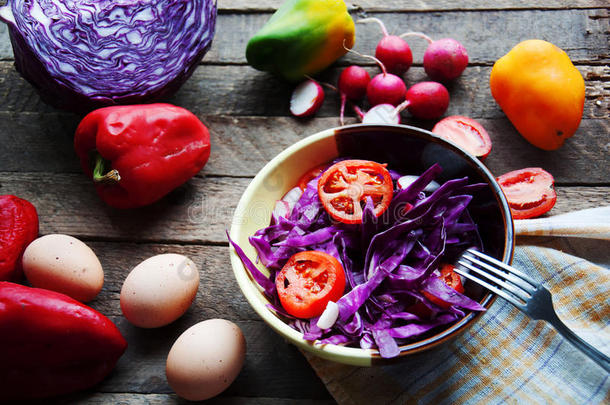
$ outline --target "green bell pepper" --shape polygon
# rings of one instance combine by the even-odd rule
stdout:
[[[249,64],[256,69],[269,72],[280,76],[290,81],[296,81],[301,79],[306,75],[312,75],[324,69],[346,53],[354,44],[355,38],[355,28],[353,20],[347,11],[346,3],[342,0],[286,0],[272,16],[262,29],[249,40],[246,50],[246,58]]]

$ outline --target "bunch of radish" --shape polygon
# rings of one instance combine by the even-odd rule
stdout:
[[[342,125],[346,102],[357,103],[365,97],[372,109],[379,105],[388,104],[398,109],[391,109],[387,106],[375,109],[373,115],[388,118],[383,122],[396,122],[402,110],[407,109],[413,117],[424,119],[437,119],[447,110],[449,99],[449,93],[443,84],[460,76],[468,63],[468,56],[464,47],[456,40],[449,38],[440,39],[435,41],[423,33],[415,32],[407,32],[400,35],[390,35],[383,22],[376,18],[367,18],[356,21],[360,23],[377,23],[380,27],[383,36],[375,48],[375,56],[363,55],[352,50],[348,51],[374,60],[382,71],[372,78],[366,70],[356,65],[349,66],[341,72],[336,88],[341,96],[340,121]],[[315,114],[320,107],[324,98],[324,90],[315,80],[310,79],[296,87],[291,100],[291,112],[298,117],[306,117]],[[409,90],[401,76],[411,67],[413,60],[411,48],[403,38],[411,36],[422,38],[429,42],[423,58],[424,70],[433,81],[415,84]],[[391,112],[391,116],[387,117],[385,112]],[[376,121],[367,117],[369,122]]]
[[[445,84],[459,77],[468,65],[468,55],[463,45],[455,39],[445,38],[434,40],[421,32],[408,32],[398,35],[390,35],[382,21],[376,18],[365,18],[356,23],[376,23],[381,27],[382,37],[375,48],[375,56],[362,54],[350,49],[347,50],[364,58],[373,59],[380,69],[380,73],[371,78],[366,69],[356,65],[349,66],[341,72],[336,87],[329,84],[325,85],[339,92],[341,100],[339,123],[344,125],[345,106],[349,102],[362,122],[369,123],[399,124],[402,110],[407,110],[413,117],[424,120],[437,120],[447,111],[449,103],[449,93]],[[488,154],[491,148],[491,142],[486,132],[479,123],[469,118],[460,116],[454,116],[446,118],[433,129],[434,133],[459,145],[482,159]],[[291,102],[291,111],[295,116],[304,117],[313,115],[320,107],[324,98],[324,90],[321,84],[310,78],[295,89]],[[412,65],[413,55],[409,45],[405,40],[408,36],[423,39],[429,43],[423,57],[423,67],[430,80],[417,83],[408,88],[402,76]],[[356,104],[366,98],[370,109],[365,112]]]

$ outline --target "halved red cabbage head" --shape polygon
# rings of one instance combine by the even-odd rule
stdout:
[[[8,24],[17,70],[38,90],[45,101],[58,107],[82,113],[104,106],[116,104],[134,104],[154,101],[172,94],[188,79],[210,46],[214,34],[217,9],[215,0],[9,0],[0,10],[0,19]]]

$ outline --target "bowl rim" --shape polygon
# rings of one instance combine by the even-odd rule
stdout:
[[[233,248],[229,246],[232,269],[241,291],[252,308],[272,329],[298,347],[323,358],[346,364],[361,366],[370,366],[376,364],[386,364],[404,358],[405,356],[433,348],[448,340],[458,336],[475,322],[484,312],[471,312],[450,326],[425,339],[399,346],[401,351],[397,357],[390,359],[382,358],[377,349],[366,349],[314,342],[304,340],[302,333],[294,329],[282,320],[261,301],[264,294]],[[486,181],[490,186],[501,210],[505,232],[504,251],[502,257],[503,262],[511,264],[514,252],[514,226],[508,203],[496,179],[481,161],[458,146],[424,129],[408,125],[354,124],[326,129],[305,137],[286,148],[267,163],[254,177],[242,195],[236,207],[229,233],[231,240],[237,241],[242,231],[242,223],[238,219],[256,190],[261,186],[263,179],[286,159],[296,152],[310,145],[336,136],[339,131],[389,131],[409,132],[409,136],[415,136],[447,147],[464,158]],[[488,309],[495,300],[496,295],[488,291],[479,302]]]

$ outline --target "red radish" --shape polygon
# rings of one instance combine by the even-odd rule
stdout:
[[[366,93],[367,86],[371,79],[369,74],[363,67],[352,65],[343,70],[338,80],[338,90],[349,99],[354,101],[362,99]]]
[[[453,142],[475,156],[482,160],[486,158],[490,152],[492,147],[492,142],[487,132],[481,124],[475,120],[464,116],[449,116],[440,121],[433,127],[432,132],[447,140]]]
[[[424,68],[427,74],[431,79],[442,82],[447,82],[459,77],[468,65],[468,55],[466,50],[462,44],[456,40],[451,38],[443,38],[435,41],[423,33],[413,32],[409,32],[400,35],[400,37],[407,36],[417,36],[425,39],[429,44],[424,54],[423,61]]]
[[[396,106],[404,100],[407,88],[403,80],[397,76],[390,73],[385,73],[385,72],[375,76],[370,82],[367,87],[367,98],[371,106],[382,104],[389,104]]]
[[[406,108],[415,117],[421,119],[436,119],[443,115],[447,109],[449,104],[449,92],[441,83],[428,81],[418,83],[410,87],[405,96],[405,101],[395,108],[399,112]]]
[[[380,25],[383,37],[379,42],[376,48],[375,56],[386,66],[388,72],[398,75],[404,74],[410,67],[413,61],[412,52],[409,45],[401,37],[389,34],[384,24],[380,19],[374,18],[366,18],[356,21],[359,23],[375,22]]]
[[[403,80],[399,77],[393,74],[387,72],[385,65],[377,58],[369,55],[364,55],[350,49],[345,48],[350,52],[373,60],[378,64],[382,71],[382,73],[378,74],[368,83],[366,92],[369,103],[372,107],[379,104],[391,104],[395,106],[401,103],[404,99],[406,92],[406,86]]]
[[[371,80],[368,72],[364,68],[354,65],[352,65],[344,69],[339,77],[337,86],[341,96],[340,119],[341,126],[344,124],[344,113],[346,101],[348,99],[355,101],[362,99],[366,95],[367,86]]]
[[[299,84],[293,91],[290,102],[290,112],[297,117],[305,117],[310,116],[316,113],[322,105],[324,98],[324,92],[322,86],[314,80],[309,79]]]

